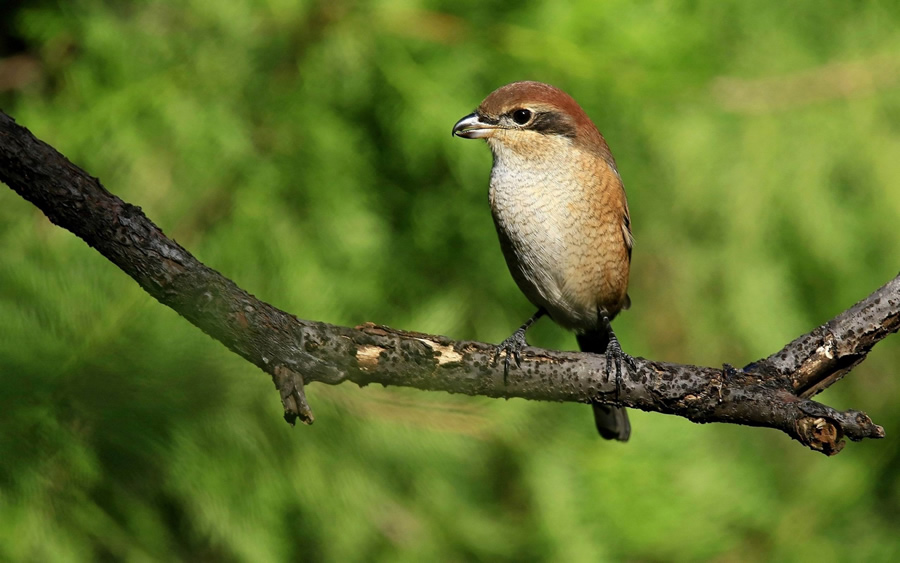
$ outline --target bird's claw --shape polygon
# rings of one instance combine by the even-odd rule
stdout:
[[[623,351],[616,337],[612,335],[609,341],[607,349],[605,354],[606,358],[606,369],[608,378],[612,378],[613,368],[615,369],[615,397],[617,401],[619,400],[622,377],[622,366],[623,360],[632,371],[637,368],[634,358]]]
[[[527,344],[525,337],[526,330],[523,328],[518,328],[513,334],[498,345],[494,350],[492,365],[496,366],[501,353],[505,355],[504,362],[504,385],[506,385],[511,362],[514,358],[517,367],[521,367],[521,351]]]

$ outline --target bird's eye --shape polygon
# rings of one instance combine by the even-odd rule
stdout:
[[[531,111],[527,109],[518,109],[513,112],[512,117],[514,122],[520,125],[524,125],[528,123],[531,119],[532,115]]]

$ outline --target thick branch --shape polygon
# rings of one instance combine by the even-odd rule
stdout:
[[[435,391],[550,401],[603,402],[682,416],[699,423],[722,422],[776,428],[813,449],[832,455],[842,449],[844,436],[854,440],[883,437],[883,430],[859,411],[840,412],[806,398],[834,382],[862,360],[874,344],[898,328],[900,321],[900,278],[894,280],[831,321],[794,341],[778,353],[738,371],[727,365],[721,369],[656,362],[638,358],[619,389],[606,377],[604,356],[527,348],[522,368],[513,368],[505,385],[501,361],[497,367],[490,362],[493,347],[486,343],[455,341],[438,336],[399,331],[369,324],[354,329],[301,320],[257,299],[202,263],[164,234],[140,210],[106,191],[100,183],[0,112],[0,180],[43,211],[52,222],[73,232],[137,281],[147,292],[214,338],[273,376],[282,398],[286,420],[313,421],[303,390],[304,382],[400,385]]]
[[[811,397],[836,382],[864,360],[871,348],[889,334],[897,331],[900,326],[900,275],[846,311],[809,333],[802,335],[774,354],[745,368],[762,371],[788,378],[794,393],[803,398]]]

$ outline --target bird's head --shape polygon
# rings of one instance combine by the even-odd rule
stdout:
[[[460,119],[454,126],[452,132],[455,136],[471,139],[485,139],[495,154],[508,150],[532,157],[536,155],[578,149],[596,154],[614,165],[608,146],[596,127],[584,111],[572,97],[554,86],[534,81],[521,81],[502,86],[487,96],[474,112]]]

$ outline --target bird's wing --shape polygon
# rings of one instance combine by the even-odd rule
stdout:
[[[629,262],[631,261],[632,249],[634,245],[634,238],[631,229],[631,224],[629,208],[628,208],[627,199],[624,203],[624,211],[622,219],[622,232],[625,245],[627,249]]]

